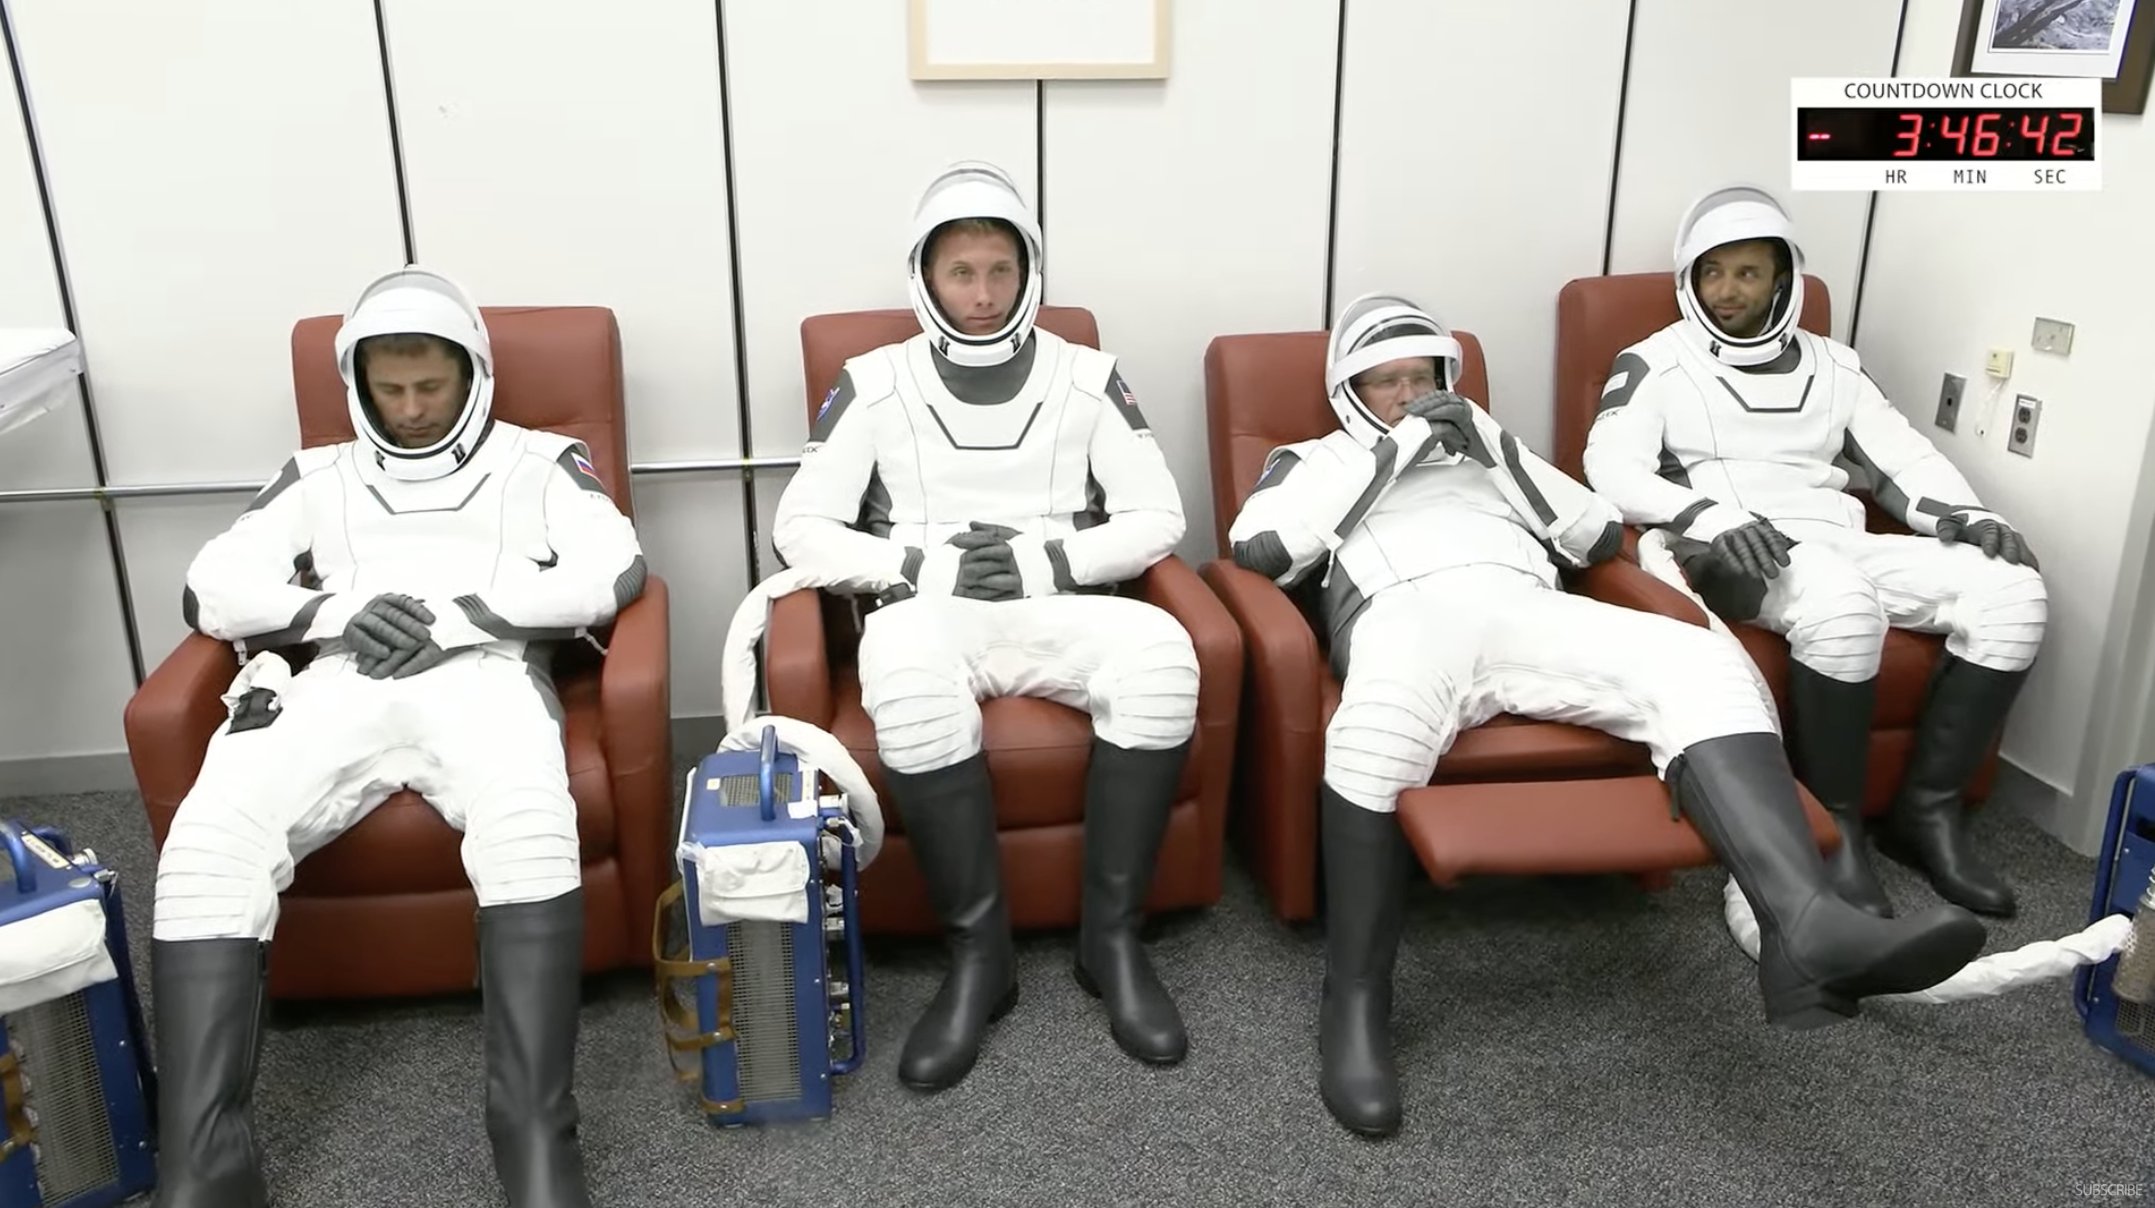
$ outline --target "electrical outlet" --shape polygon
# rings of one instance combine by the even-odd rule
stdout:
[[[2013,358],[2012,350],[2005,348],[1993,348],[1988,351],[1986,366],[1986,372],[1988,376],[2001,379],[2011,377]]]
[[[2017,395],[2015,401],[2011,428],[2007,445],[2009,451],[2025,457],[2032,457],[2042,406],[2041,399],[2027,395]]]
[[[2063,356],[2070,356],[2075,329],[2073,324],[2053,319],[2038,317],[2034,323],[2031,345],[2035,350]]]
[[[1948,373],[1944,375],[1938,401],[1935,422],[1938,427],[1949,432],[1956,431],[1958,412],[1966,382],[1961,375]]]

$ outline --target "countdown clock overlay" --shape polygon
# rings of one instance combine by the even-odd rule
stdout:
[[[1870,79],[1799,79],[1792,82],[1791,180],[1795,190],[2084,191],[2100,189],[2101,80],[2046,77],[2042,78]]]

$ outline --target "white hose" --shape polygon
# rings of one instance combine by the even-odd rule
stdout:
[[[885,828],[876,792],[861,768],[835,736],[801,719],[756,713],[752,706],[757,676],[756,649],[767,629],[771,601],[798,590],[852,583],[842,578],[817,575],[801,567],[778,572],[752,588],[731,619],[721,650],[722,699],[729,730],[718,751],[758,750],[765,726],[775,727],[780,746],[810,761],[845,794],[847,810],[858,833],[857,862],[862,869],[872,862],[883,844]]]
[[[2012,951],[1996,953],[1974,960],[1948,979],[1925,990],[1909,993],[1877,996],[1875,1000],[1936,1004],[1994,997],[2019,988],[2068,976],[2080,967],[2100,963],[2119,952],[2132,930],[2132,916],[2116,914],[2103,918],[2082,931],[2057,940],[2035,942]],[[1732,877],[1724,887],[1725,918],[1732,936],[1747,955],[1756,961],[1759,949],[1759,927],[1750,905]]]

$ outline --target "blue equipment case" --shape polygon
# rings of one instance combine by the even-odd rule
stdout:
[[[2123,771],[2116,780],[2104,836],[2098,855],[2097,875],[2090,913],[2091,923],[2114,914],[2134,915],[2155,871],[2155,763]],[[2091,1042],[2150,1073],[2155,1073],[2155,1006],[2117,998],[2112,992],[2112,979],[2119,957],[2113,956],[2094,966],[2083,966],[2075,976],[2075,1001]]]
[[[765,727],[760,751],[717,752],[704,758],[690,776],[678,847],[681,879],[659,902],[654,943],[667,1041],[681,1081],[700,1083],[699,1103],[711,1124],[723,1127],[828,1118],[832,1107],[832,1077],[854,1072],[866,1057],[862,942],[858,916],[855,848],[842,837],[848,821],[841,799],[818,796],[816,770],[779,746],[775,728]],[[806,923],[748,920],[706,927],[699,917],[700,888],[695,849],[777,842],[803,845],[810,874],[800,888],[807,905]],[[665,921],[677,906],[687,929],[686,953],[667,953]],[[842,866],[834,883],[821,855],[824,835],[841,834]],[[693,1067],[682,1070],[678,1054],[697,1054]],[[693,989],[687,1002],[675,992],[678,985]],[[831,976],[842,959],[843,979]]]
[[[118,977],[0,1016],[0,1208],[106,1208],[155,1187],[154,1114],[156,1083],[129,956],[123,907],[116,873],[98,864],[93,853],[76,853],[64,833],[49,828],[31,829],[0,819],[0,842],[8,856],[0,875],[0,926],[87,900],[98,900],[105,918],[105,943]]]

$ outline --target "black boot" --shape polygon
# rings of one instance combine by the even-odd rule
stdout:
[[[1669,769],[1676,801],[1736,880],[1760,924],[1759,982],[1768,1021],[1791,1028],[1816,1027],[1856,1015],[1862,996],[1918,991],[1949,978],[1977,954],[1986,938],[1982,922],[1956,907],[1941,906],[1907,918],[1883,919],[1858,911],[1833,891],[1804,815],[1781,741],[1768,732],[1712,738],[1689,746]]]
[[[1828,877],[1837,892],[1858,909],[1880,917],[1892,917],[1893,905],[1879,882],[1869,859],[1863,813],[1867,784],[1868,755],[1876,701],[1876,678],[1853,683],[1828,677],[1798,662],[1791,664],[1789,682],[1791,722],[1787,736],[1788,753],[1796,774],[1833,817],[1842,843],[1827,861]]]
[[[1948,654],[1941,659],[1918,725],[1914,748],[1900,789],[1878,832],[1879,849],[1893,859],[1927,874],[1933,887],[1947,900],[1982,914],[2010,917],[2017,909],[2015,894],[2004,878],[1975,855],[1966,833],[1966,807],[1962,792],[2002,726],[2028,672],[2003,672],[1975,665]]]
[[[938,916],[944,925],[951,966],[938,992],[913,1025],[899,1059],[900,1081],[918,1090],[940,1090],[959,1083],[973,1068],[986,1025],[1011,1010],[1018,994],[1008,906],[1002,889],[994,805],[984,752],[952,766],[919,773],[886,772],[886,778]]]
[[[159,1083],[158,1121],[159,1179],[152,1208],[265,1208],[268,1202],[252,1120],[252,1099],[267,1003],[264,991],[268,946],[258,940],[242,938],[152,942],[152,984]]]
[[[1394,815],[1358,807],[1325,783],[1320,790],[1321,846],[1325,880],[1326,968],[1320,1012],[1321,1095],[1328,1110],[1348,1130],[1370,1137],[1390,1136],[1400,1127],[1402,1108],[1390,1030],[1394,965],[1402,928],[1409,863],[1408,846]]]
[[[579,1111],[572,1086],[580,1007],[584,922],[581,888],[547,900],[487,907],[478,911],[481,989],[485,1022],[486,1120],[497,1174],[512,1208],[590,1208],[577,1134]]]
[[[1187,1051],[1187,1035],[1176,1005],[1156,976],[1138,935],[1155,870],[1155,862],[1189,748],[1188,742],[1166,750],[1129,750],[1096,738],[1088,765],[1085,810],[1085,870],[1081,923],[1074,969],[1080,987],[1107,1005],[1113,1039],[1129,1056],[1155,1065],[1181,1062]]]

